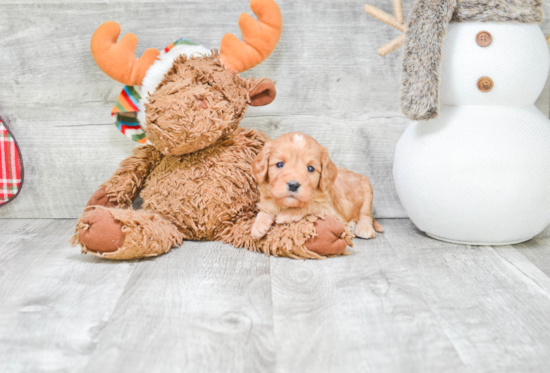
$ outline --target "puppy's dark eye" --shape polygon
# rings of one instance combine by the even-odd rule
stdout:
[[[307,167],[309,168],[307,168],[309,172],[314,172],[315,171],[314,167],[310,166]]]
[[[284,163],[282,162],[278,162],[276,165],[277,168],[282,168],[284,165]]]

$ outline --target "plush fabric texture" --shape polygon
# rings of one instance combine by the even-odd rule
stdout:
[[[165,154],[170,155],[188,153],[205,148],[235,129],[247,110],[250,99],[250,93],[260,84],[269,79],[244,79],[235,73],[227,71],[221,64],[215,52],[208,56],[188,58],[185,54],[176,58],[171,69],[167,72],[155,91],[141,101],[144,109],[143,113],[146,118],[142,122],[150,141]],[[197,110],[198,100],[204,100],[207,107]],[[187,88],[193,85],[193,89]]]
[[[290,224],[280,224],[274,225],[265,237],[260,240],[255,240],[251,238],[250,234],[254,219],[245,219],[229,226],[222,234],[222,241],[229,243],[237,247],[244,247],[249,250],[279,257],[287,257],[295,259],[323,259],[327,257],[347,254],[347,246],[353,247],[352,239],[354,237],[345,226],[334,218],[328,217],[324,219],[311,215],[298,222]],[[247,232],[243,236],[242,232]]]
[[[281,12],[274,0],[251,0],[250,4],[250,8],[258,18],[258,21],[254,20],[251,16],[246,13],[241,14],[238,21],[243,38],[242,43],[234,34],[228,34],[224,35],[220,47],[220,58],[223,64],[229,71],[242,72],[247,70],[255,66],[265,60],[275,48],[281,36],[283,27],[283,20]]]
[[[116,220],[112,214],[107,210],[96,206],[91,208],[93,210],[83,216],[79,226],[78,239],[86,242],[85,250],[89,249],[95,251],[101,250],[104,252],[115,252],[124,245],[126,236],[122,229],[123,225],[122,222]],[[99,233],[93,231],[99,231]]]
[[[267,105],[275,99],[276,95],[276,90],[274,89],[274,85],[270,82],[261,82],[250,94],[251,101],[250,104],[252,106],[262,106]]]
[[[347,246],[353,246],[351,240],[353,237],[347,229],[344,229],[344,233],[340,233],[344,227],[342,222],[335,218],[329,216],[324,219],[320,219],[315,222],[318,224],[323,224],[322,229],[331,231],[334,235],[318,235],[309,239],[306,243],[307,248],[321,256],[325,255],[344,254],[346,253]],[[336,238],[345,238],[345,240],[339,240]]]
[[[333,253],[330,248],[324,251],[334,254],[339,253],[342,245],[346,246],[350,236],[327,229],[317,232],[315,222],[310,220],[278,227],[268,234],[264,240],[256,241],[251,238],[250,229],[258,210],[259,192],[251,171],[252,161],[261,150],[268,139],[263,133],[238,127],[257,88],[263,92],[262,86],[274,91],[273,83],[266,79],[243,79],[238,74],[226,70],[219,61],[215,52],[207,56],[193,57],[182,55],[174,59],[173,64],[154,91],[150,92],[142,110],[144,117],[144,127],[152,144],[135,148],[132,155],[122,162],[111,178],[101,185],[107,199],[102,194],[101,190],[92,196],[90,203],[103,207],[118,206],[106,209],[114,218],[100,221],[120,222],[126,235],[125,244],[113,252],[99,252],[88,247],[86,240],[94,230],[86,215],[96,212],[89,207],[79,222],[72,243],[82,245],[84,252],[112,259],[127,259],[161,254],[184,240],[216,240],[268,254],[298,258],[319,258],[324,257],[307,248],[306,241],[318,235],[338,251]],[[139,194],[143,199],[142,210],[134,212],[130,209],[132,202]],[[170,239],[164,240],[162,234],[167,234]]]
[[[125,35],[116,43],[122,29],[117,23],[112,21],[107,21],[97,29],[92,37],[90,46],[92,55],[97,65],[101,68],[104,73],[117,81],[126,85],[140,85],[145,74],[151,65],[153,64],[160,53],[157,49],[151,48],[146,50],[140,58],[135,58],[135,53],[138,42],[136,35],[130,33]]]
[[[250,174],[250,165],[252,160],[261,149],[266,139],[260,132],[238,128],[235,132],[203,150],[180,156],[165,156],[151,173],[141,193],[144,202],[141,208],[157,212],[177,224],[185,239],[194,240],[213,240],[219,238],[228,224],[253,218],[256,212],[255,203],[259,199],[256,185]]]
[[[111,112],[111,116],[121,113],[134,113],[139,111],[139,100],[142,98],[135,86],[125,86],[119,95],[115,104]]]
[[[140,102],[142,98],[139,91],[144,90],[145,102],[149,93],[154,91],[172,65],[174,61],[179,55],[184,54],[188,57],[207,55],[211,53],[209,50],[185,38],[181,38],[163,49],[158,59],[148,70],[144,80],[142,81],[143,87],[139,86],[125,86],[121,92],[110,114],[115,117],[115,124],[118,130],[131,139],[139,143],[144,144],[148,143],[146,134],[139,122],[138,115],[142,106]]]
[[[94,210],[86,214],[78,221],[75,234],[71,240],[72,245],[80,244],[82,248],[82,253],[90,253],[102,258],[118,260],[132,259],[155,256],[166,252],[176,245],[180,244],[184,238],[175,226],[161,216],[150,211],[112,208],[97,206]],[[89,233],[94,229],[100,230],[99,234],[93,236]],[[103,251],[99,252],[95,250],[100,244]],[[94,241],[86,241],[87,236],[93,237]],[[109,250],[105,250],[106,243]]]
[[[439,93],[441,62],[444,39],[449,22],[498,22],[539,23],[543,20],[542,0],[536,0],[523,1],[517,0],[480,0],[476,1],[466,0],[418,0],[414,5],[408,20],[407,30],[404,44],[401,101],[401,109],[406,116],[413,120],[424,120],[436,118],[439,113]]]
[[[243,79],[237,74],[264,61],[276,47],[282,32],[282,15],[275,0],[251,0],[250,5],[258,20],[244,13],[238,19],[244,43],[229,33],[223,37],[219,54],[182,38],[162,52],[150,48],[137,60],[135,56],[137,39],[133,34],[126,34],[117,42],[121,27],[114,22],[106,22],[97,29],[92,38],[91,51],[98,66],[110,77],[126,85],[113,109],[119,129],[134,140],[147,145],[136,149],[90,199],[83,215],[78,221],[72,243],[81,245],[84,252],[111,259],[130,259],[162,254],[185,240],[216,240],[268,254],[298,258],[320,258],[325,257],[307,248],[311,238],[331,244],[328,249],[323,247],[325,254],[341,254],[341,247],[351,243],[349,232],[328,229],[324,221],[305,221],[277,228],[262,241],[251,239],[250,230],[257,211],[259,192],[251,171],[251,162],[264,145],[267,138],[262,132],[240,128],[239,124],[249,105],[260,106],[269,104],[276,96],[275,84],[269,79]],[[131,204],[139,194],[143,199],[142,211],[131,210]]]
[[[142,127],[146,125],[146,119],[145,108],[149,101],[149,95],[154,93],[165,78],[169,70],[175,66],[176,60],[181,58],[182,56],[189,59],[193,58],[197,59],[201,59],[201,57],[211,57],[213,51],[201,45],[185,43],[176,45],[165,53],[161,54],[152,66],[150,67],[142,81],[140,90],[140,94],[138,118]]]
[[[252,159],[260,152],[267,138],[261,132],[237,128],[232,134],[203,150],[180,156],[164,156],[152,146],[145,146],[134,149],[133,155],[124,161],[112,177],[102,185],[110,202],[126,209],[97,207],[86,213],[78,222],[72,244],[81,244],[83,252],[110,259],[131,259],[162,254],[185,239],[192,240],[217,240],[265,254],[300,259],[320,259],[328,255],[335,255],[344,253],[353,236],[345,229],[321,223],[320,239],[312,242],[312,250],[304,243],[318,235],[316,229],[317,218],[311,217],[296,223],[279,225],[273,228],[264,239],[257,241],[251,238],[250,231],[258,210],[256,205],[259,200],[258,188],[250,172]],[[99,221],[103,226],[101,242],[111,242],[120,230],[127,234],[124,244],[114,251],[97,252],[84,240],[90,229],[90,222]],[[140,190],[144,202],[141,210],[134,211],[128,207]],[[96,209],[109,212],[113,217],[89,215],[98,213]],[[93,198],[95,203],[104,203],[100,192]]]
[[[104,187],[100,187],[90,198],[88,202],[84,211],[87,212],[93,210],[95,206],[114,207],[118,207],[118,203],[114,199],[110,199],[107,195]]]
[[[129,86],[125,86],[118,98],[112,110],[111,115],[115,117],[115,126],[125,136],[141,144],[146,144],[147,142],[146,134],[140,125],[137,116],[139,110],[139,101],[141,98],[139,91],[139,87]]]
[[[148,144],[147,137],[145,132],[141,126],[137,117],[138,111],[134,112],[128,113],[121,113],[115,114],[115,125],[118,130],[124,135],[132,140],[141,144]]]
[[[15,198],[20,191],[23,183],[23,166],[19,148],[15,140],[15,139],[0,116],[0,206],[4,205]]]
[[[137,106],[137,92],[126,87],[114,111],[129,123],[136,119],[145,132],[147,145],[136,148],[133,152],[91,198],[71,241],[75,245],[80,244],[85,252],[109,259],[131,259],[162,254],[184,240],[216,240],[268,254],[296,258],[321,258],[325,256],[308,249],[308,240],[315,237],[331,245],[324,254],[341,254],[341,247],[351,243],[349,232],[325,229],[325,223],[307,220],[277,228],[262,241],[253,240],[249,232],[258,208],[259,192],[251,171],[252,160],[261,150],[268,139],[263,133],[238,127],[249,105],[267,105],[274,99],[276,94],[274,83],[268,79],[243,78],[220,61],[218,53],[200,46],[183,43],[174,46],[156,59],[143,77]],[[271,40],[271,45],[260,53],[265,59],[266,53],[276,45],[273,32],[252,25],[244,18],[243,36],[254,47]],[[251,6],[261,22],[270,20],[269,8],[280,13],[273,0],[252,0]],[[143,199],[142,210],[131,210],[131,204],[139,194]],[[102,40],[103,44],[118,48],[114,43],[120,30],[115,28],[110,40]],[[126,235],[121,247],[118,235],[121,231]],[[103,224],[105,228],[95,229],[95,224]],[[123,45],[124,37],[118,44]],[[101,241],[106,245],[102,250]],[[112,251],[116,240],[116,250]]]
[[[133,155],[121,162],[120,166],[108,180],[99,187],[104,190],[108,198],[107,202],[116,206],[128,208],[137,196],[144,185],[146,179],[152,170],[159,164],[164,155],[151,145],[134,148]],[[92,197],[91,205],[93,205],[97,197],[97,191]],[[103,198],[101,200],[96,202],[103,202]],[[102,207],[107,205],[101,203]]]
[[[503,22],[526,23],[539,23],[543,21],[544,15],[542,6],[543,0],[458,0],[452,17],[451,22]]]

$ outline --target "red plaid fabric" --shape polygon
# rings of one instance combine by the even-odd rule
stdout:
[[[22,183],[22,167],[21,160],[17,145],[13,137],[0,118],[0,206],[6,203],[17,195]]]

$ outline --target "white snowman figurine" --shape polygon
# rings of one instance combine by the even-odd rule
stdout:
[[[401,30],[405,33],[381,49],[378,54],[385,55],[404,43],[401,102],[402,112],[412,120],[397,144],[393,171],[396,190],[407,213],[416,226],[430,236],[444,241],[480,245],[494,245],[519,243],[530,239],[542,231],[550,222],[550,121],[534,105],[546,82],[550,65],[547,42],[538,24],[543,20],[542,1],[468,0],[416,1],[405,27],[400,0],[394,0],[395,18],[368,5],[364,8],[368,13]]]

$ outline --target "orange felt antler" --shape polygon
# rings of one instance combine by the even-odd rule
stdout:
[[[378,49],[378,54],[383,57],[397,49],[404,43],[405,37],[406,27],[404,23],[404,15],[401,0],[393,0],[393,5],[395,17],[392,16],[370,5],[365,5],[364,9],[366,13],[403,32],[402,34],[384,46]]]
[[[105,74],[117,81],[126,85],[141,85],[143,78],[149,67],[153,64],[160,52],[156,49],[152,48],[146,50],[140,58],[136,60],[135,53],[138,42],[136,35],[130,33],[125,35],[117,42],[121,29],[118,23],[109,21],[102,24],[94,33],[91,40],[91,53],[96,63]]]
[[[220,51],[220,60],[225,67],[229,70],[239,72],[245,71],[257,65],[262,62],[272,53],[279,41],[282,31],[282,16],[279,8],[275,1],[271,0],[251,0],[250,5],[251,9],[257,17],[258,21],[255,20],[249,15],[243,12],[239,18],[239,24],[244,42],[241,42],[234,34],[225,34],[221,42]]]

